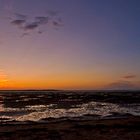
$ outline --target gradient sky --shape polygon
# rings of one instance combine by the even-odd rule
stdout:
[[[104,88],[121,89],[135,89],[140,88],[140,0],[0,0],[0,89],[69,89],[100,89]],[[47,17],[49,12],[51,16],[50,21],[44,24],[36,24],[34,28],[35,17]],[[23,21],[24,27],[20,27],[17,23],[14,22],[18,20]],[[26,19],[24,19],[22,15],[26,15]],[[62,22],[57,25],[56,21]]]

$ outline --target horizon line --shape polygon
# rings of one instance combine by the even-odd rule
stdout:
[[[0,89],[0,91],[140,91],[140,89]]]

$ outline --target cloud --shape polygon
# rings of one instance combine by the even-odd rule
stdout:
[[[54,11],[48,11],[48,14],[45,16],[40,16],[30,17],[27,15],[22,14],[18,13],[14,13],[14,18],[10,19],[12,21],[10,22],[12,25],[16,25],[22,32],[22,37],[26,35],[29,35],[32,31],[36,30],[38,34],[40,34],[44,31],[41,31],[41,28],[44,27],[44,28],[49,26],[52,25],[54,25],[52,26],[58,28],[62,26],[63,26],[62,19],[58,16],[58,12]],[[32,19],[32,23],[31,21]]]
[[[105,89],[118,90],[134,90],[138,89],[138,87],[135,83],[128,81],[119,81],[111,83],[105,87]]]
[[[62,21],[61,23],[58,19],[58,21],[52,21],[53,26],[55,27],[59,27],[63,26]]]
[[[41,17],[35,17],[36,24],[37,23],[39,24],[37,25],[47,24],[49,21],[49,17],[45,17],[41,16],[43,17],[39,16]]]
[[[25,20],[17,19],[10,22],[14,25],[21,26],[26,22]]]
[[[34,18],[34,22],[32,22],[28,24],[27,24],[22,28],[25,30],[33,30],[41,26],[42,25],[44,25],[48,23],[49,22],[49,18],[47,17],[39,16],[41,17],[36,17]],[[39,33],[41,32],[40,30]]]
[[[136,78],[136,75],[132,75],[134,74],[130,75],[126,75],[122,77],[125,79],[131,79]]]
[[[27,18],[27,16],[23,14],[15,13],[15,16],[19,19],[26,20]]]
[[[28,36],[30,34],[28,33],[23,33],[21,36],[21,37]]]
[[[23,27],[23,29],[29,31],[27,30],[32,30],[36,29],[39,25],[38,23],[34,22],[33,23],[27,24]]]

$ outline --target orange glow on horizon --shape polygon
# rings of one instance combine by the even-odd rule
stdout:
[[[36,75],[32,72],[26,73],[29,75],[19,75],[18,73],[13,75],[9,74],[4,74],[7,72],[1,71],[0,74],[0,90],[10,90],[14,89],[17,90],[35,89],[39,90],[44,89],[79,89],[83,90],[90,89],[103,89],[108,85],[114,81],[115,81],[119,80],[117,78],[110,75],[105,75],[97,72],[93,72],[73,73],[55,73],[43,75]],[[134,82],[135,86],[137,83]],[[139,87],[139,82],[138,85]]]
[[[82,78],[78,77],[74,78],[75,77],[68,77],[67,75],[67,78],[63,77],[48,77],[48,79],[42,78],[36,78],[26,79],[22,78],[10,80],[10,83],[8,80],[5,84],[5,87],[4,85],[0,87],[0,88],[11,89],[97,89],[101,87],[106,83],[100,79],[91,79],[83,77]]]
[[[7,85],[9,81],[8,80],[7,76],[1,69],[0,72],[0,88],[7,88],[8,85]]]

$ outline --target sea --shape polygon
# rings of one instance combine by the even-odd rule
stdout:
[[[87,90],[9,90],[7,91],[0,91],[0,123],[16,123],[39,122],[44,122],[60,120],[65,119],[81,120],[90,119],[107,119],[122,118],[130,116],[140,116],[140,91],[125,91],[127,90],[117,91],[105,90],[101,91]]]

